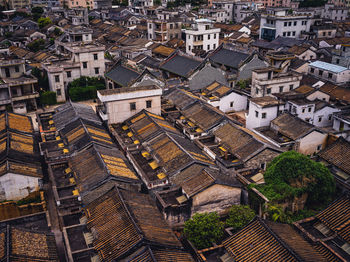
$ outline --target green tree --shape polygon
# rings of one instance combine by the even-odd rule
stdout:
[[[38,20],[39,29],[40,28],[42,28],[50,24],[52,24],[52,20],[48,17],[40,17]]]
[[[54,32],[55,35],[58,36],[62,35],[64,33],[57,27],[55,27]]]
[[[35,40],[28,44],[27,47],[30,51],[35,52],[39,51],[40,50],[44,49],[45,45],[45,40],[41,39],[36,39],[38,40]]]
[[[335,184],[334,179],[330,172],[322,163],[316,162],[304,155],[293,151],[283,153],[270,162],[264,176],[266,185],[261,185],[257,188],[271,200],[283,200],[301,196],[302,194],[307,193],[307,205],[314,204],[322,204],[329,201],[335,190]]]
[[[40,97],[40,101],[41,105],[53,105],[57,103],[56,97],[56,93],[51,91],[46,91],[42,93],[41,93]]]
[[[33,67],[31,74],[37,78],[38,80],[38,86],[41,91],[48,91],[49,83],[47,73],[44,69],[43,71],[35,67],[34,69]]]
[[[195,214],[192,219],[186,220],[184,228],[184,233],[188,240],[189,240],[194,244],[197,249],[203,249],[212,246],[212,243],[216,243],[218,241],[223,237],[224,231],[223,232],[224,226],[222,222],[221,222],[217,213],[213,212],[214,213],[209,213]]]
[[[230,208],[227,220],[226,221],[226,225],[233,228],[236,231],[242,228],[243,227],[252,220],[255,216],[255,212],[247,205],[235,205]]]
[[[279,205],[268,204],[266,207],[266,211],[270,219],[275,222],[279,222],[283,223],[288,222],[288,218],[282,207]]]
[[[68,93],[72,101],[82,101],[86,100],[95,99],[97,96],[97,90],[105,89],[105,82],[103,78],[101,77],[89,77],[83,76],[79,78],[74,80],[70,83],[68,85]]]

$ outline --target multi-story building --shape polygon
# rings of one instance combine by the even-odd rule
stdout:
[[[148,39],[151,40],[156,41],[154,42],[164,43],[174,38],[181,39],[181,31],[182,23],[179,19],[175,18],[169,18],[166,20],[160,19],[148,20],[147,23]]]
[[[186,38],[186,53],[194,55],[196,51],[202,50],[207,52],[216,49],[219,45],[219,34],[221,30],[220,28],[214,28],[212,20],[204,19],[197,19],[195,24],[194,24],[192,29],[185,30]]]
[[[72,25],[76,26],[81,25],[89,25],[88,10],[87,6],[89,9],[91,5],[92,8],[92,0],[90,1],[88,6],[87,2],[86,2],[85,6],[81,6],[79,2],[67,1],[69,9],[64,11],[65,18],[71,21]],[[78,0],[80,1],[84,1],[85,3],[85,0]]]
[[[29,110],[36,110],[37,106],[36,104],[36,100],[39,96],[39,94],[36,90],[37,83],[37,79],[30,75],[25,75],[25,60],[19,59],[2,59],[0,62],[0,110],[5,110],[7,106],[11,106],[15,113],[25,113]]]
[[[111,9],[112,7],[112,1],[110,0],[94,0],[93,3],[93,9]]]
[[[10,9],[20,9],[25,8],[29,6],[30,6],[30,1],[28,0],[10,0],[5,2],[9,3],[8,4]]]
[[[212,3],[212,7],[215,9],[220,9],[224,10],[226,14],[225,15],[225,20],[226,18],[228,23],[229,22],[233,20],[233,5],[235,1],[231,0],[213,0]]]
[[[134,13],[139,14],[146,14],[145,9],[145,8],[154,6],[153,5],[153,0],[128,0],[128,6],[131,7],[134,12]]]
[[[237,2],[233,3],[233,20],[237,23],[241,23],[246,17],[250,16],[256,11],[257,11],[256,5],[251,2],[241,1],[242,2]]]
[[[69,43],[56,42],[58,52],[59,52],[69,58],[65,60],[56,61],[43,65],[43,67],[46,71],[48,75],[50,90],[56,92],[58,102],[62,102],[66,100],[65,91],[68,83],[82,76],[91,76],[95,77],[104,76],[105,70],[105,59],[104,55],[105,47],[97,44]]]
[[[229,16],[228,15],[226,10],[225,9],[217,8],[204,8],[199,10],[199,15],[200,15],[218,23],[226,23],[230,21],[231,21]]]
[[[273,40],[279,36],[301,39],[304,32],[309,32],[312,21],[312,17],[308,14],[295,14],[287,8],[267,8],[266,12],[261,15],[260,28],[260,39]]]
[[[253,70],[252,76],[252,80],[251,97],[258,97],[271,96],[275,93],[280,93],[287,92],[299,87],[302,76],[296,73],[289,70],[289,67],[292,59],[294,59],[294,55],[286,52],[279,51],[266,55],[270,60],[271,67],[258,69]]]
[[[332,64],[334,64],[342,66],[348,68],[350,68],[350,45],[348,44],[341,44],[339,49],[335,49],[333,50],[332,59]]]
[[[334,4],[328,3],[326,3],[322,11],[322,16],[320,17],[337,21],[342,21],[347,19],[348,15],[349,8],[344,6],[335,6]]]

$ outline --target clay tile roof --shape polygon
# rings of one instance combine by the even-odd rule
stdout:
[[[348,242],[350,241],[350,200],[348,196],[345,196],[335,201],[331,204],[324,210],[319,213],[316,217],[332,230],[342,237],[342,238]]]
[[[167,57],[172,54],[175,50],[175,49],[161,45],[159,45],[159,46],[153,49],[152,52],[156,54],[159,54],[163,56]]]
[[[310,86],[306,85],[303,85],[299,87],[293,90],[297,92],[299,93],[306,94],[307,94],[315,90],[315,89]]]
[[[335,141],[335,142],[328,146],[323,150],[318,153],[318,156],[329,163],[342,170],[348,174],[350,174],[350,142],[347,141],[341,137]]]
[[[290,261],[298,261],[296,257],[292,255],[290,251],[268,230],[264,224],[258,217],[251,221],[248,225],[238,232],[223,242],[223,245],[233,259],[238,262],[246,262],[267,261],[271,262]]]

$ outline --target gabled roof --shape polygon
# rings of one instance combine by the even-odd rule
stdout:
[[[58,131],[62,130],[65,126],[74,121],[78,119],[82,119],[87,120],[94,123],[102,125],[102,123],[91,106],[86,105],[69,101],[55,109],[55,114],[53,115],[53,119],[55,126]]]
[[[34,130],[31,118],[27,116],[13,113],[5,112],[1,114],[0,115],[0,132],[5,131],[3,130],[9,129],[18,132],[32,135],[34,132]]]
[[[340,137],[333,143],[318,153],[319,157],[324,160],[347,173],[348,174],[350,174],[350,142],[346,141],[343,137]]]
[[[101,261],[109,261],[118,260],[124,256],[134,253],[137,245],[148,244],[155,244],[161,247],[172,247],[181,249],[181,244],[164,220],[150,196],[143,194],[130,191],[125,192],[114,187],[109,191],[86,206],[85,211],[87,218],[87,227],[96,233],[93,242],[94,247],[98,250],[99,256]]]
[[[160,68],[163,70],[179,76],[182,77],[187,78],[200,66],[201,62],[194,59],[192,59],[186,56],[180,55],[176,53],[170,57],[161,64]]]
[[[298,261],[297,257],[289,250],[286,247],[267,227],[265,223],[260,218],[256,217],[246,226],[238,232],[223,242],[223,245],[231,257],[238,262],[242,261],[246,262],[267,261],[271,262],[290,261]]]
[[[242,63],[243,62],[249,57],[249,54],[247,54],[240,52],[227,49],[226,49],[222,47],[216,50],[210,55],[209,60],[217,64],[226,66],[234,69],[238,69]]]
[[[72,156],[70,162],[70,166],[74,173],[74,177],[79,190],[83,194],[109,177],[126,182],[134,182],[139,180],[123,155],[119,150],[96,145],[93,145],[88,148]]]
[[[194,73],[190,78],[189,85],[190,90],[196,90],[201,89],[205,87],[214,81],[217,81],[223,84],[229,85],[228,84],[226,77],[225,72],[219,68],[217,68],[213,67],[210,63],[208,63],[202,68],[201,68],[195,72]]]
[[[278,132],[287,137],[293,140],[296,140],[306,135],[315,129],[313,125],[304,121],[301,119],[288,113],[284,113],[273,120],[270,123],[277,127]]]
[[[325,93],[331,96],[332,99],[335,99],[339,101],[345,101],[346,103],[350,103],[350,90],[347,88],[341,87],[327,82],[327,83],[322,86],[321,86],[320,90]]]
[[[126,87],[141,74],[135,71],[121,65],[117,65],[117,66],[112,69],[112,70],[105,74],[106,77],[121,86]]]
[[[221,98],[230,93],[233,89],[227,86],[216,81],[214,81],[209,85],[202,89],[202,95],[208,98],[214,97],[215,98]]]
[[[246,132],[240,127],[236,126],[231,123],[226,123],[217,129],[212,133],[220,140],[219,144],[229,151],[239,159],[244,161],[247,158],[251,156],[255,153],[263,149],[265,145],[254,138],[254,137]]]
[[[184,110],[185,109],[191,105],[199,100],[199,97],[198,97],[187,91],[176,88],[173,89],[169,92],[171,93],[166,94],[165,97],[166,98],[180,110]]]

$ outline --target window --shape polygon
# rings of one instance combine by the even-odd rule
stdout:
[[[284,26],[287,27],[288,23],[289,22],[284,22]]]
[[[312,73],[314,73],[314,68],[311,68],[310,71]]]
[[[152,100],[147,100],[146,103],[146,108],[151,108],[152,106]]]
[[[291,32],[287,32],[287,36],[290,36],[291,34]]]
[[[234,103],[232,100],[230,103],[230,107],[233,107]]]
[[[339,64],[340,63],[340,59],[336,59],[336,64]]]
[[[152,34],[149,34],[149,38],[152,39]]]
[[[208,40],[210,40],[210,34],[208,34]]]
[[[205,30],[209,30],[210,29],[209,25],[206,25],[205,28]]]
[[[283,37],[287,36],[286,35],[286,32],[283,32]]]
[[[313,107],[309,107],[308,110],[308,112],[311,112],[312,108]]]
[[[294,26],[297,26],[297,21],[294,21]]]
[[[279,88],[279,92],[282,93],[283,91],[283,86],[280,86]]]
[[[260,166],[261,169],[264,170],[265,170],[266,164],[265,163],[261,163]]]
[[[295,36],[296,34],[295,30],[294,32],[293,30],[292,35]]]
[[[302,108],[302,113],[305,113],[305,108]]]
[[[11,76],[9,68],[5,68],[5,73],[6,77],[10,77]]]
[[[66,74],[67,74],[67,78],[70,78],[71,76],[71,71],[67,71]]]
[[[294,86],[292,83],[289,87],[290,91],[293,90]]]
[[[61,89],[57,89],[56,92],[57,96],[61,96]]]
[[[318,117],[318,122],[321,122],[322,121],[322,117]]]
[[[267,94],[271,94],[271,88],[267,88]]]
[[[328,117],[329,122],[331,119],[332,121],[332,117],[331,113]]]
[[[322,148],[322,144],[321,144],[317,146],[317,151],[320,151]]]
[[[288,22],[288,26],[291,26],[292,24],[292,22]]]
[[[83,68],[86,69],[87,67],[87,62],[83,62]]]
[[[99,74],[99,68],[97,66],[95,69],[94,67],[95,73],[95,74]]]
[[[132,111],[136,110],[136,104],[137,103],[133,102],[131,103],[130,104],[130,111]]]
[[[331,31],[328,31],[328,36],[331,36]]]
[[[257,111],[255,111],[255,115],[257,119],[259,116],[259,112]]]
[[[325,36],[326,36],[326,32],[323,32],[322,35]]]
[[[262,113],[262,118],[265,119],[266,117],[266,113]]]
[[[319,70],[319,76],[322,76],[323,74],[323,70]]]
[[[216,34],[214,34],[214,39],[216,39]]]
[[[94,54],[93,57],[94,55],[94,60],[98,60],[98,54]]]
[[[55,75],[55,81],[56,83],[60,82],[60,78],[59,75]]]
[[[152,29],[152,24],[150,22],[149,27],[149,29]]]
[[[213,44],[213,49],[216,49],[216,44]]]
[[[15,66],[15,72],[17,72],[18,74],[19,70],[19,66]]]
[[[328,78],[332,79],[333,75],[332,73],[328,73]]]

